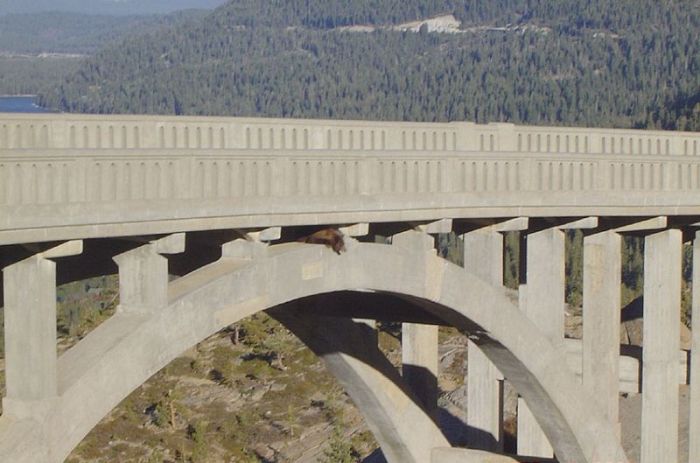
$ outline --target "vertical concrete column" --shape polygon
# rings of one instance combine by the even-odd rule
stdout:
[[[427,412],[432,414],[437,411],[438,342],[438,327],[430,325],[402,323],[402,366],[403,377],[407,384],[423,404]],[[426,233],[431,232],[441,232],[448,222],[437,222],[423,227],[423,231],[412,230],[397,234],[392,236],[392,245],[400,247],[419,256],[425,256],[435,253],[433,237]],[[431,269],[426,269],[426,291],[440,290],[440,281],[433,281],[434,275]]]
[[[700,232],[696,232],[695,238],[693,244],[692,317],[691,373],[690,384],[690,413],[689,436],[689,461],[692,462],[700,461]]]
[[[584,237],[583,306],[583,384],[600,402],[609,420],[613,423],[619,423],[619,339],[621,303],[621,236],[611,230]]]
[[[57,394],[56,360],[56,272],[55,263],[40,256],[34,256],[3,269],[3,279],[5,299],[5,343],[7,400],[32,401],[53,397]]]
[[[564,333],[565,273],[565,247],[564,232],[557,228],[550,228],[527,235],[526,275],[527,287],[520,307],[532,321],[556,344],[563,343]],[[538,425],[524,400],[520,399],[518,406],[518,433],[517,446],[519,455],[549,458],[553,456],[553,450],[546,437]]]
[[[437,386],[438,364],[438,326],[409,323],[402,323],[402,374],[405,381],[421,402],[428,413],[433,415],[437,410],[437,396],[438,390]]]
[[[82,241],[70,241],[7,267],[3,269],[3,282],[5,303],[4,314],[6,392],[3,402],[5,413],[16,417],[35,416],[41,413],[41,403],[57,395],[57,357],[56,344],[57,340],[56,317],[56,264],[48,259],[79,254],[82,250]]]
[[[151,312],[167,306],[168,278],[168,260],[160,254],[170,254],[184,251],[185,241],[185,234],[176,234],[161,239],[119,255],[113,258],[119,268],[119,282],[120,300],[119,311]]]
[[[680,304],[682,235],[680,230],[667,230],[645,237],[643,334],[642,405],[641,446],[641,463],[678,462],[678,437],[679,371],[678,352],[680,348]]]
[[[502,375],[473,342],[468,341],[467,404],[468,442],[469,447],[492,451],[503,451],[502,430]],[[503,285],[503,235],[489,227],[476,230],[463,235],[464,245],[464,268],[496,286]]]

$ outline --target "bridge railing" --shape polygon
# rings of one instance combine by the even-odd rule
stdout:
[[[241,222],[253,224],[252,216],[268,218],[266,224],[284,224],[299,213],[321,214],[328,223],[406,216],[408,210],[413,220],[439,218],[447,211],[495,217],[535,213],[540,215],[569,213],[600,214],[606,211],[629,215],[700,214],[700,135],[696,133],[570,128],[525,127],[508,124],[477,125],[470,123],[427,124],[297,120],[55,115],[0,115],[0,232],[13,231],[15,240],[27,229],[162,221],[240,217]],[[157,230],[180,230],[174,225]]]
[[[119,116],[63,114],[29,115],[0,114],[0,149],[210,149],[327,150],[369,151],[382,150],[431,151],[510,152],[586,154],[655,155],[700,156],[700,140],[697,134],[683,132],[547,127],[530,127],[499,123],[481,125],[465,122],[441,123],[425,123],[238,118],[152,116]]]
[[[428,193],[571,192],[590,191],[628,192],[637,191],[700,191],[700,157],[668,156],[639,156],[563,154],[538,154],[511,152],[486,153],[434,152],[408,153],[401,151],[324,151],[319,153],[261,150],[201,150],[183,151],[134,149],[130,151],[85,149],[81,150],[15,150],[0,152],[0,206],[162,199],[189,199],[306,196],[327,196]]]

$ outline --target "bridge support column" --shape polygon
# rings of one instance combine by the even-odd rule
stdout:
[[[503,376],[472,341],[468,341],[468,373],[466,378],[467,388],[467,403],[468,445],[473,448],[492,451],[503,451],[502,431],[503,427],[502,416]],[[464,234],[464,268],[496,286],[503,285],[503,236],[491,227],[487,227]]]
[[[693,243],[692,317],[691,373],[690,384],[690,414],[689,437],[689,461],[693,462],[700,461],[700,231],[696,233]]]
[[[438,326],[409,323],[402,323],[402,373],[404,380],[421,402],[429,414],[436,414],[437,408],[438,343]],[[427,256],[435,253],[433,237],[423,232],[412,230],[392,236],[392,245],[400,247],[410,252],[418,255],[420,260],[424,260]],[[428,292],[441,290],[441,282],[428,279],[420,283],[425,285]]]
[[[57,396],[57,357],[56,344],[57,340],[56,317],[56,263],[47,259],[78,254],[82,251],[82,241],[69,242],[6,267],[3,271],[3,280],[5,300],[5,352],[6,396],[3,400],[4,413],[15,418],[32,418],[42,422],[43,410],[49,401]]]
[[[152,312],[167,305],[168,281],[168,260],[160,254],[170,254],[183,252],[185,244],[185,234],[174,234],[119,255],[113,258],[119,268],[119,280],[120,302],[119,309],[123,311]]]
[[[564,333],[565,269],[565,249],[564,232],[557,228],[550,228],[527,235],[526,276],[526,286],[521,288],[521,308],[525,313],[555,345],[563,343]],[[523,399],[518,400],[518,425],[517,448],[519,455],[549,458],[553,456],[553,449]]]
[[[678,352],[680,348],[680,303],[682,234],[680,230],[667,230],[645,237],[643,332],[642,407],[641,444],[641,463],[678,462],[678,416],[679,392],[678,385],[679,371]]]
[[[409,323],[402,323],[402,375],[406,383],[421,402],[427,412],[433,416],[437,411],[437,404],[438,386],[437,382],[438,368],[438,326]]]
[[[611,230],[584,237],[583,306],[583,363],[582,370],[583,384],[599,401],[611,423],[619,423],[619,360],[621,296],[620,290],[621,280],[621,236]]]

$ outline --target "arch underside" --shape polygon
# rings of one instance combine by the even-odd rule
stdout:
[[[28,425],[30,418],[0,416],[0,453],[17,462],[62,462],[91,429],[126,396],[185,350],[229,325],[260,311],[275,307],[274,314],[324,359],[366,418],[390,462],[429,462],[431,448],[450,446],[438,428],[375,345],[360,342],[363,328],[348,319],[324,316],[317,310],[307,312],[305,304],[290,302],[325,293],[325,301],[338,291],[371,291],[395,295],[435,317],[466,332],[526,400],[561,461],[576,463],[628,461],[615,437],[616,432],[566,366],[563,350],[553,345],[505,296],[503,292],[425,249],[416,233],[414,246],[348,243],[348,251],[339,256],[323,246],[288,243],[260,249],[252,245],[248,258],[224,258],[169,283],[169,305],[154,312],[122,309],[58,359],[59,397],[37,406],[42,421]],[[17,429],[32,430],[20,434]]]

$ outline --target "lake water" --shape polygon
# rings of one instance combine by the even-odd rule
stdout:
[[[44,108],[40,107],[35,104],[33,96],[0,96],[0,112],[31,113],[42,113],[49,112]]]

